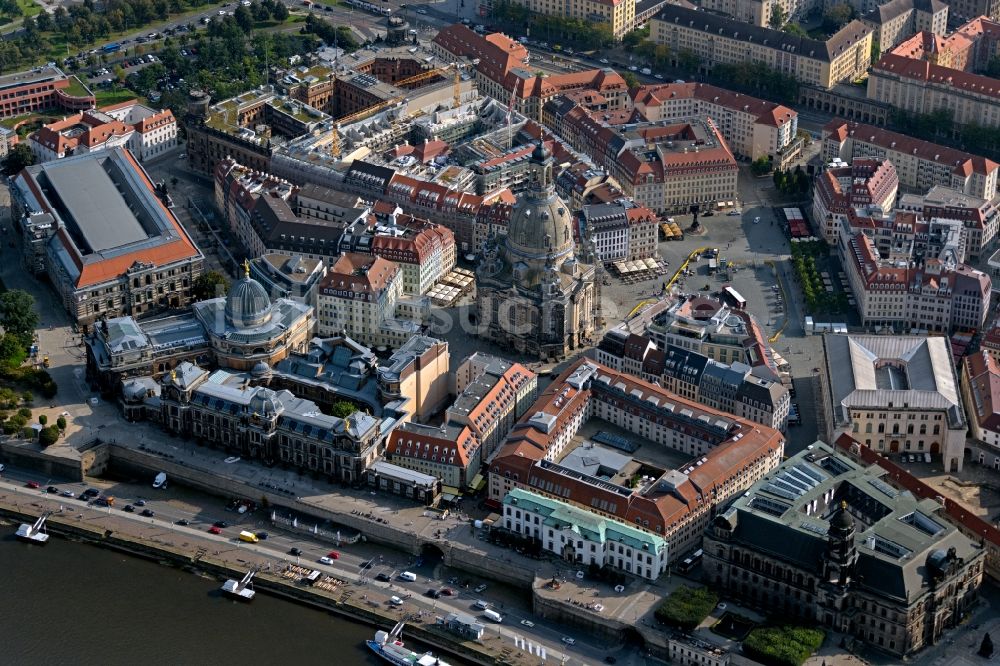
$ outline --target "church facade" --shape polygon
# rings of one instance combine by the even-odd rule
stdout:
[[[531,154],[529,184],[511,213],[507,236],[500,238],[492,235],[485,243],[476,276],[479,335],[514,351],[544,359],[561,359],[590,341],[595,335],[597,310],[599,297],[596,276],[596,254],[592,243],[584,242],[582,249],[577,247],[572,232],[573,218],[568,206],[555,192],[553,181],[553,161],[550,154],[540,143]]]

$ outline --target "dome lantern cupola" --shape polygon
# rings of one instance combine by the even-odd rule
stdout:
[[[226,298],[225,315],[230,324],[238,328],[252,328],[267,323],[271,317],[271,304],[269,296],[263,286],[257,281],[250,277],[249,261],[245,261],[244,266],[244,277],[240,280],[233,284]]]

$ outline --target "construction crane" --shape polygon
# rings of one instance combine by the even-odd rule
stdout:
[[[445,77],[450,70],[452,70],[453,88],[453,104],[456,108],[461,102],[461,72],[462,66],[456,62],[449,65],[422,72],[418,74],[402,80],[394,84],[397,87],[401,87],[411,84],[418,83],[437,76]]]
[[[404,94],[382,101],[336,120],[335,125],[329,140],[330,152],[334,157],[339,157],[341,153],[340,137],[337,130],[340,126],[352,123],[379,112],[404,100],[408,96]],[[436,76],[440,76],[453,69],[453,102],[456,107],[460,105],[461,99],[461,65],[453,63],[447,66],[425,71],[413,76],[400,80],[394,84],[396,88],[401,88],[405,85],[421,82]]]

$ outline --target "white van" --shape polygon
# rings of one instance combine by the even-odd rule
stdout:
[[[495,611],[490,609],[483,610],[483,615],[488,619],[493,622],[498,623],[502,623],[502,617],[499,613]]]
[[[486,601],[482,600],[478,600],[475,604],[475,608],[482,610],[490,609],[489,608],[490,604]]]
[[[408,571],[405,571],[399,574],[399,579],[404,581],[415,582],[417,578],[416,574]]]

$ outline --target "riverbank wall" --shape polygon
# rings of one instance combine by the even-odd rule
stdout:
[[[0,497],[0,516],[12,523],[33,522],[45,511],[57,511],[46,520],[47,532],[69,539],[88,543],[223,580],[230,578],[239,579],[253,565],[268,567],[269,557],[243,550],[235,559],[220,557],[217,543],[201,541],[194,535],[170,533],[167,540],[152,539],[127,528],[131,522],[110,514],[103,520],[101,513],[90,510],[86,514],[76,514],[71,511],[58,511],[60,505],[44,498],[25,504],[23,497],[11,498],[6,495]],[[369,590],[348,584],[332,593],[291,581],[263,571],[255,576],[254,589],[382,629],[389,629],[404,617],[400,613],[375,600]],[[406,636],[435,649],[438,653],[450,655],[469,663],[487,665],[504,664],[517,665],[533,663],[495,638],[487,638],[483,644],[464,641],[434,624],[435,617],[407,617]]]

